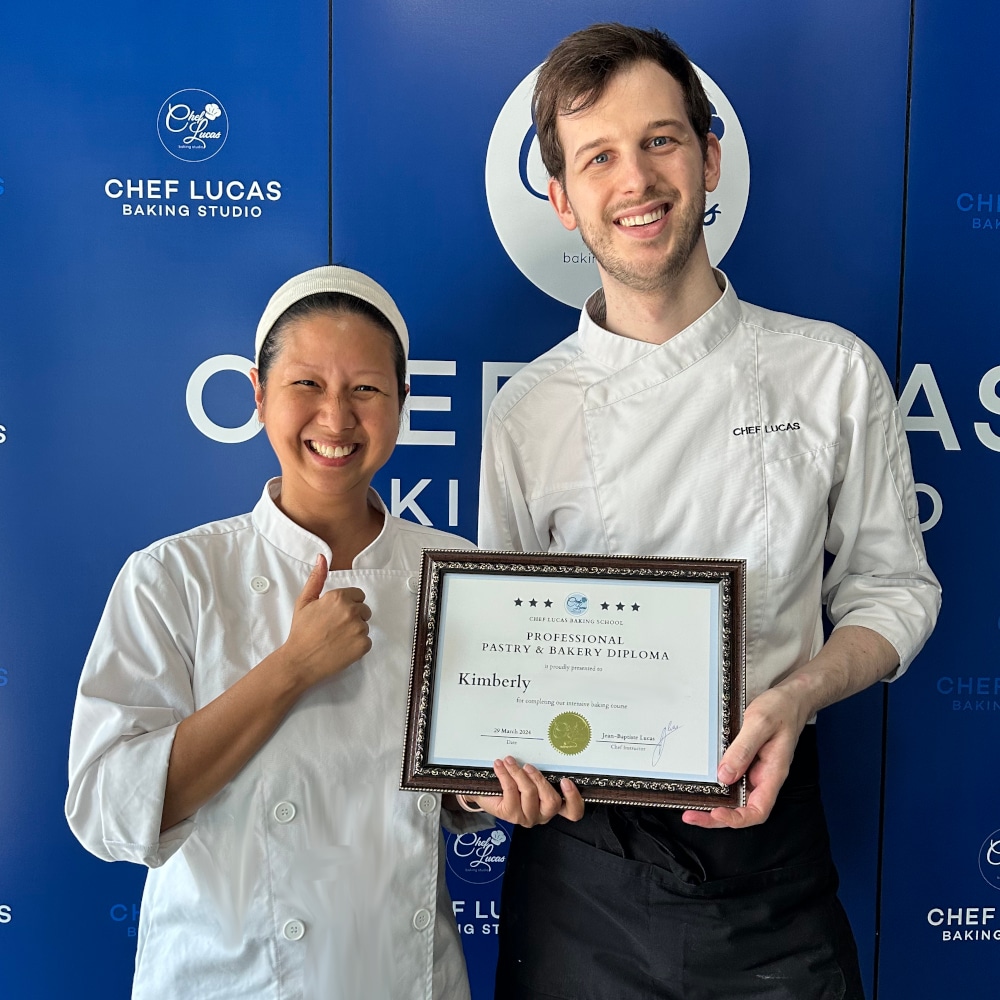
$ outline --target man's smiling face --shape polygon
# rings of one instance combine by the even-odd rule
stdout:
[[[564,181],[550,180],[549,197],[565,228],[578,230],[599,264],[605,286],[610,280],[643,293],[657,290],[683,273],[703,236],[705,193],[717,187],[721,151],[715,135],[709,135],[705,156],[686,113],[682,89],[675,79],[656,63],[641,61],[613,78],[599,101],[582,113],[560,115],[556,127],[566,160]]]

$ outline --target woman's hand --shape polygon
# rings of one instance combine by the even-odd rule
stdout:
[[[467,801],[479,806],[486,812],[502,820],[526,827],[547,823],[557,814],[575,822],[584,815],[584,803],[574,782],[567,778],[560,780],[561,795],[537,768],[530,764],[520,766],[512,756],[494,761],[494,771],[501,784],[502,795],[463,796]]]
[[[326,558],[321,554],[296,601],[289,635],[281,650],[289,668],[295,671],[305,688],[342,671],[366,654],[372,647],[368,625],[371,613],[362,590],[352,587],[322,592],[329,571]]]

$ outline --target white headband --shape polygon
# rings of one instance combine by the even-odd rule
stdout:
[[[261,347],[277,319],[291,306],[310,295],[327,292],[348,294],[369,303],[385,316],[395,330],[402,346],[404,357],[408,357],[409,342],[407,328],[402,316],[393,300],[382,286],[366,275],[350,268],[329,265],[314,268],[294,276],[279,287],[271,297],[258,324],[255,339],[255,363],[259,365]]]

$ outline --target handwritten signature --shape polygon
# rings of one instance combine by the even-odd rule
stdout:
[[[670,720],[661,732],[660,737],[653,749],[652,758],[652,765],[655,767],[659,762],[662,756],[664,745],[668,736],[669,736],[681,728],[680,724],[675,724]]]

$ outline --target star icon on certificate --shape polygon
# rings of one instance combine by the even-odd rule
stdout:
[[[516,599],[515,598],[514,604],[519,607],[522,605],[522,601],[520,598]]]
[[[548,608],[552,606],[552,601],[547,599],[544,603],[544,607]]]
[[[632,606],[632,610],[637,612],[640,608],[640,606],[636,603],[635,602]]]
[[[602,602],[601,607],[601,609],[607,611],[609,608],[609,603],[607,602]]]
[[[536,599],[531,599],[528,604],[532,607],[536,607],[538,603]]]
[[[623,603],[618,603],[616,606],[616,610],[620,611],[624,610],[625,605]]]

